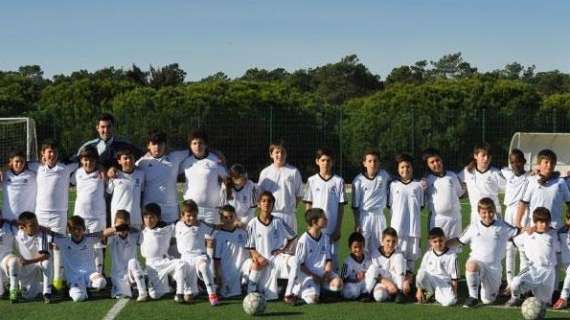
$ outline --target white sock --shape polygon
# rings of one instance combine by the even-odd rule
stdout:
[[[53,270],[53,264],[51,260],[52,259],[49,259],[45,260],[40,263],[42,272],[43,284],[43,294],[51,294],[52,292]]]
[[[570,296],[570,266],[568,266],[568,267],[566,270],[566,274],[564,279],[563,286],[561,293],[561,298],[565,299],[567,301]]]
[[[202,275],[203,280],[207,290],[208,294],[215,294],[215,290],[213,286],[212,275],[210,271],[209,264],[210,259],[208,259],[208,262],[198,262],[197,266],[199,271]]]
[[[252,269],[250,272],[248,282],[248,287],[247,289],[248,293],[254,292],[257,291],[258,282],[261,276],[261,271],[256,270]]]
[[[10,287],[10,290],[19,289],[19,285],[18,276],[20,269],[20,265],[17,258],[13,257],[8,262],[8,271]],[[4,286],[0,284],[0,286],[2,286],[3,287]]]
[[[54,280],[63,280],[63,266],[62,262],[61,251],[58,249],[54,249],[53,252],[53,276]]]
[[[137,259],[132,259],[129,263],[129,267],[131,274],[132,280],[134,280],[138,290],[139,296],[146,296],[149,294],[148,293],[144,277],[144,275],[140,266],[136,260]]]
[[[290,268],[290,270],[288,276],[288,280],[286,289],[285,294],[286,296],[294,294],[293,293],[293,288],[295,284],[297,279],[296,280],[299,270],[298,263],[297,263],[295,258],[290,259],[292,262]]]
[[[184,292],[184,283],[185,285],[184,278],[184,270],[185,272],[184,263],[180,261],[179,260],[180,263],[176,268],[175,272],[173,277],[176,283],[176,294],[183,294]]]
[[[506,255],[505,262],[506,278],[509,289],[511,286],[512,280],[514,276],[515,266],[516,249],[512,243],[513,242],[509,242],[507,245]]]
[[[104,259],[103,248],[95,248],[95,262],[96,270],[97,272],[102,274],[103,272],[103,263]]]
[[[466,280],[468,289],[469,297],[473,298],[478,299],[479,288],[480,284],[480,276],[479,272],[472,272],[466,271],[465,276],[466,274]]]

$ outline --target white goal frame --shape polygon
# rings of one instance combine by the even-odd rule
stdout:
[[[17,121],[26,121],[26,155],[27,161],[38,160],[36,159],[32,159],[32,154],[36,154],[38,152],[33,148],[37,149],[37,145],[33,146],[31,137],[32,133],[35,138],[37,144],[37,136],[35,122],[32,118],[26,117],[4,117],[0,118],[0,122]]]
[[[570,133],[565,133],[523,132],[515,132],[512,137],[509,148],[509,153],[516,148],[521,150],[524,154],[527,161],[525,169],[529,170],[535,167],[536,163],[536,157],[539,151],[545,149],[550,149],[556,153],[557,157],[556,171],[560,172],[561,176],[567,176],[567,174],[570,169]]]

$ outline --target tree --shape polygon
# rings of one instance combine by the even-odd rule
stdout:
[[[153,66],[150,66],[150,74],[149,85],[154,88],[160,88],[166,86],[174,86],[178,85],[183,84],[187,73],[179,67],[179,63],[174,63],[163,67],[155,69]]]
[[[139,67],[134,64],[132,64],[131,70],[127,70],[125,74],[127,78],[128,79],[140,85],[148,85],[148,82],[149,72],[142,71]]]
[[[433,66],[432,72],[436,77],[441,78],[459,78],[473,75],[477,72],[477,68],[471,67],[471,65],[463,60],[461,52],[456,52],[458,53],[448,54],[443,56],[437,61],[432,61],[429,63]]]

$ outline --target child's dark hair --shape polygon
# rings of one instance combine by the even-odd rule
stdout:
[[[525,163],[526,163],[526,159],[523,152],[519,149],[517,148],[511,149],[510,156],[514,156],[518,158],[524,162]]]
[[[367,171],[366,170],[363,164],[363,163],[366,159],[367,156],[375,156],[379,161],[380,157],[380,153],[376,149],[370,148],[366,148],[362,154],[361,159],[361,170],[363,174]],[[334,159],[331,155],[331,157],[334,161]]]
[[[97,123],[98,125],[101,121],[110,122],[113,126],[115,122],[115,121],[114,117],[109,113],[102,113],[98,118]]]
[[[188,145],[190,145],[193,140],[199,139],[203,140],[207,145],[208,143],[208,136],[205,130],[201,129],[194,129],[196,130],[192,130],[189,134],[187,140]]]
[[[130,156],[134,157],[134,153],[132,149],[130,148],[121,148],[123,149],[119,149],[116,154],[116,159],[118,160],[123,156]]]
[[[433,157],[437,157],[441,159],[442,159],[441,153],[437,149],[433,148],[426,148],[422,153],[422,160],[424,163],[427,173],[433,173],[429,167],[428,162],[429,159]]]
[[[150,131],[148,136],[147,139],[147,144],[149,143],[156,144],[167,143],[167,135],[163,132],[157,130],[153,130],[151,131]]]
[[[275,149],[280,149],[286,152],[286,150],[285,145],[283,141],[278,141],[280,142],[275,142],[270,144],[269,147],[269,151],[270,155]]]
[[[542,149],[537,155],[537,164],[541,164],[539,163],[543,160],[548,160],[554,164],[555,166],[557,162],[557,156],[555,152],[549,149]]]
[[[305,219],[308,227],[312,226],[319,219],[325,216],[325,211],[319,208],[310,208],[312,209],[308,209],[305,213]]]
[[[10,153],[8,159],[10,161],[15,158],[23,158],[25,163],[24,170],[28,169],[28,166],[26,154],[23,151],[19,150]]]
[[[442,228],[438,227],[433,227],[429,232],[428,239],[431,240],[437,238],[444,238],[445,236],[445,234]]]
[[[120,209],[116,211],[115,216],[115,220],[121,219],[122,220],[130,221],[130,214],[127,210],[121,209]]]
[[[494,201],[490,198],[486,197],[481,199],[480,199],[478,203],[478,211],[482,210],[480,209],[485,209],[490,210],[494,213],[496,213],[496,207]]]
[[[388,236],[395,237],[393,238],[398,238],[398,236],[397,232],[394,228],[390,227],[387,227],[382,233],[382,239],[383,239]]]
[[[26,224],[33,220],[37,220],[37,217],[35,213],[27,211],[23,211],[18,217],[18,224],[21,226]]]
[[[533,212],[533,221],[536,225],[537,222],[551,223],[551,216],[550,212],[547,208],[543,207],[537,207]]]
[[[263,191],[259,196],[258,201],[259,201],[264,197],[269,197],[272,202],[274,206],[275,203],[275,198],[273,194],[271,192],[267,191]]]
[[[401,153],[397,155],[396,156],[394,160],[395,170],[396,175],[399,176],[398,169],[400,163],[403,162],[408,162],[412,168],[413,166],[413,160],[412,156],[406,153]]]
[[[491,146],[490,144],[485,142],[485,143],[478,144],[474,146],[470,161],[469,162],[467,166],[467,170],[472,173],[476,168],[476,161],[473,156],[483,152],[489,155],[490,156],[492,155],[491,151]]]
[[[226,188],[226,196],[227,200],[232,200],[233,198],[232,194],[232,190],[235,186],[233,179],[235,179],[240,177],[244,177],[247,179],[248,175],[246,170],[244,166],[240,164],[235,164],[230,167],[229,171],[229,175],[225,178],[223,182]]]
[[[230,212],[234,214],[236,213],[235,208],[231,205],[228,204],[223,206],[220,209],[220,214],[223,214],[223,212]]]
[[[181,214],[184,213],[190,213],[197,214],[198,212],[198,206],[194,200],[190,199],[184,201],[183,202],[181,206]]]
[[[42,153],[46,150],[49,149],[53,149],[51,150],[57,151],[57,149],[56,144],[50,141],[46,142],[44,142],[41,146],[40,152]]]
[[[160,206],[156,203],[147,203],[143,208],[143,216],[149,215],[153,215],[157,217],[159,220],[161,217],[161,210]]]
[[[72,229],[75,228],[80,227],[84,230],[86,230],[85,220],[80,216],[73,216],[69,218],[68,221],[67,225],[68,229]]]
[[[348,239],[348,244],[349,248],[351,247],[354,242],[362,243],[363,247],[365,244],[365,239],[363,235],[361,233],[357,232],[352,232],[354,233],[351,233]]]
[[[79,157],[80,159],[85,158],[90,159],[96,161],[98,161],[99,157],[99,155],[96,148],[94,146],[88,145],[81,149],[79,153]]]
[[[333,160],[335,159],[333,151],[329,148],[324,147],[318,149],[315,154],[315,159],[317,160],[324,156],[328,156],[329,157]]]

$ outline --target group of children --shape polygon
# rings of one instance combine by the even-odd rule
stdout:
[[[147,142],[148,153],[136,162],[130,149],[117,151],[117,166],[104,171],[97,163],[97,149],[87,147],[79,152],[79,163],[60,163],[54,144],[42,145],[40,163],[27,163],[22,153],[10,156],[9,169],[2,174],[3,202],[0,235],[0,294],[8,287],[10,300],[30,299],[42,294],[45,302],[52,302],[52,285],[59,290],[65,281],[74,302],[88,299],[88,288],[103,289],[107,284],[103,266],[105,248],[111,252],[111,297],[133,297],[135,287],[138,301],[157,299],[174,290],[174,300],[185,304],[204,291],[212,305],[217,305],[220,298],[239,296],[246,292],[261,292],[268,301],[278,299],[280,279],[286,280],[284,301],[293,305],[300,299],[309,304],[317,303],[323,289],[350,299],[403,302],[414,298],[422,304],[433,299],[445,307],[458,303],[459,266],[457,257],[462,245],[470,245],[471,250],[465,268],[468,295],[464,307],[493,303],[500,293],[504,258],[509,305],[518,306],[529,291],[546,304],[550,304],[558,282],[558,269],[570,265],[570,239],[564,205],[570,202],[570,192],[566,182],[555,170],[556,156],[550,149],[538,153],[535,173],[525,171],[525,156],[520,150],[513,150],[509,157],[510,167],[500,170],[491,166],[491,150],[487,144],[475,146],[471,163],[459,174],[446,170],[441,156],[436,149],[426,149],[422,155],[428,172],[421,180],[414,180],[413,159],[404,153],[396,156],[393,176],[380,167],[380,154],[367,149],[362,156],[362,173],[353,179],[351,191],[355,230],[348,238],[350,254],[339,266],[338,255],[346,197],[344,180],[333,173],[334,155],[329,149],[319,149],[314,157],[318,172],[309,178],[305,186],[298,170],[286,162],[287,152],[282,144],[272,144],[268,151],[273,163],[261,171],[258,183],[251,182],[243,165],[235,164],[227,170],[222,155],[209,149],[204,131],[193,131],[188,138],[189,150],[169,152],[165,133],[151,132]],[[428,247],[418,268],[415,263],[422,255],[420,240],[422,236],[421,209],[428,208]],[[468,227],[462,232],[460,197],[467,195],[472,209]],[[296,209],[300,201],[305,202],[306,232],[299,236]],[[570,279],[567,275],[560,297],[554,304],[555,309],[565,308],[570,294]],[[67,218],[69,185],[76,185],[77,195],[73,215]],[[176,183],[180,175],[185,179],[183,201],[179,206]],[[498,197],[504,191],[505,213]],[[390,224],[383,212],[390,210]],[[517,274],[517,251],[520,263]],[[144,264],[137,258],[140,251]]]

